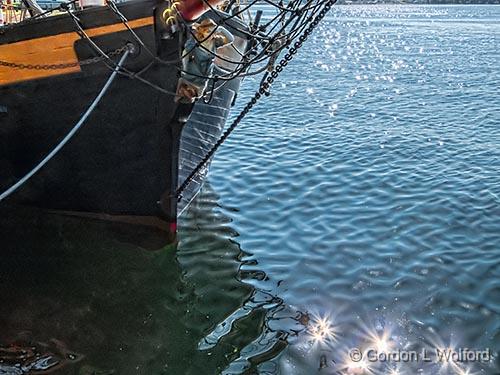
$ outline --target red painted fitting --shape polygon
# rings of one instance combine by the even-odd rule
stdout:
[[[171,222],[169,225],[169,229],[171,233],[175,233],[177,230],[177,223],[175,222]]]
[[[182,16],[186,21],[192,21],[196,19],[206,12],[206,11],[210,10],[210,6],[214,8],[225,0],[181,0],[179,6],[178,4],[177,9]]]

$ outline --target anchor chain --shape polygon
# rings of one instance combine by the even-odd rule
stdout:
[[[190,185],[196,176],[200,171],[209,161],[218,149],[229,136],[248,113],[267,92],[276,79],[296,54],[310,35],[338,0],[329,0],[312,20],[309,25],[289,49],[288,51],[262,84],[237,117],[199,163],[197,165],[190,174],[183,182],[176,191],[175,196],[179,202],[182,198],[182,194],[186,188]]]
[[[26,70],[57,70],[64,69],[72,67],[89,65],[97,63],[107,59],[106,57],[102,56],[98,56],[80,61],[68,63],[50,64],[30,64],[16,63],[0,60],[0,66],[4,66],[4,67],[21,69]],[[126,51],[128,48],[127,46],[123,46],[107,54],[110,57],[119,55]]]

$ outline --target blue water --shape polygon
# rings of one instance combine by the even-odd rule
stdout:
[[[500,338],[500,6],[388,6],[343,6],[335,8],[273,88],[271,96],[256,107],[216,156],[208,179],[213,193],[202,194],[201,200],[216,199],[217,213],[226,218],[227,241],[235,241],[246,252],[241,269],[245,282],[280,299],[285,309],[330,318],[336,332],[334,340],[314,346],[306,330],[297,336],[291,334],[297,321],[272,321],[274,327],[289,333],[287,348],[279,355],[258,367],[262,373],[317,374],[322,354],[329,364],[322,372],[331,374],[343,369],[347,348],[366,345],[367,336],[389,333],[395,348],[448,346],[499,350]],[[471,364],[448,367],[420,363],[394,365],[404,374],[460,373],[460,369],[492,374],[500,370],[492,364]],[[249,343],[229,368],[236,372],[251,365],[244,360],[266,350],[266,327],[263,336]],[[248,78],[240,95],[241,106],[258,83]],[[180,261],[189,259],[189,239],[179,252]],[[388,368],[376,363],[371,369],[378,374],[389,374]],[[203,215],[203,208],[193,207],[189,216]],[[276,314],[272,305],[265,309],[270,319]]]
[[[32,225],[0,225],[3,255],[0,264],[0,374],[17,375],[47,371],[56,374],[95,375],[266,374],[302,375],[321,374],[402,374],[406,375],[499,374],[500,315],[500,6],[409,6],[336,6],[271,90],[271,96],[259,103],[215,156],[206,186],[180,221],[179,246],[152,253],[133,243],[150,240],[140,231],[128,232],[97,222],[27,213]],[[442,349],[489,350],[497,357],[490,362],[446,363],[417,361],[355,362],[348,355],[353,347],[364,351],[371,347],[385,353]],[[233,116],[257,88],[258,80],[245,80]]]

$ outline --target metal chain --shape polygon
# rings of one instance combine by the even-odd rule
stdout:
[[[56,146],[32,169],[19,180],[8,188],[8,189],[0,193],[0,201],[1,201],[7,198],[23,185],[47,164],[54,157],[58,154],[61,150],[77,133],[81,127],[85,125],[88,118],[99,104],[118,74],[119,70],[131,52],[130,50],[126,50],[120,59],[115,68],[98,94],[80,118],[79,120]]]
[[[259,89],[250,100],[232,123],[199,163],[176,191],[175,197],[180,201],[182,198],[182,194],[186,188],[190,185],[196,176],[204,166],[208,163],[210,159],[248,113],[266,93],[279,75],[293,58],[306,40],[338,0],[329,0],[311,22],[308,27],[283,57],[267,78],[261,85]]]
[[[16,63],[0,60],[0,66],[28,70],[57,70],[64,69],[72,67],[89,65],[97,63],[107,59],[106,57],[102,56],[97,56],[95,57],[80,61],[68,63],[52,64],[30,64]],[[123,46],[107,54],[107,56],[114,56],[119,55],[129,48],[127,46]]]

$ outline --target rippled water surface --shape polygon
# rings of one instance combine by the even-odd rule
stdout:
[[[122,234],[96,223],[39,218],[59,234],[55,239],[33,225],[18,233],[16,243],[5,243],[9,256],[2,256],[0,292],[0,342],[17,343],[0,353],[11,360],[0,366],[0,374],[22,374],[46,367],[62,374],[349,374],[453,374],[498,374],[498,358],[488,363],[451,364],[414,362],[368,363],[364,370],[346,355],[351,348],[379,347],[380,351],[401,349],[419,351],[434,348],[470,348],[497,353],[500,346],[500,6],[338,6],[271,90],[273,94],[254,109],[216,156],[206,186],[181,221],[179,248],[149,253],[129,243],[141,233]],[[246,79],[233,115],[254,90],[259,82]]]

